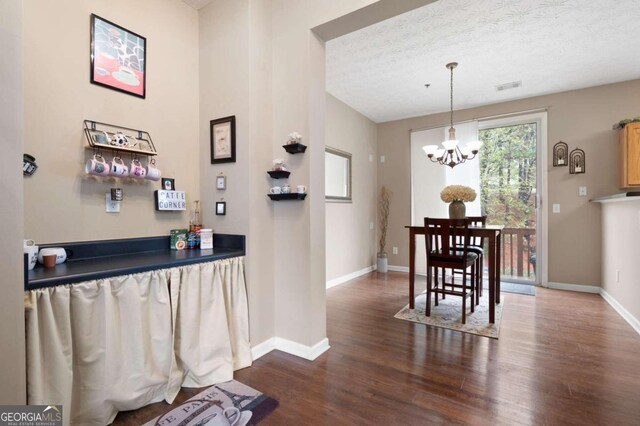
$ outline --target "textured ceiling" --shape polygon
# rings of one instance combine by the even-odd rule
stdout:
[[[441,0],[434,3],[327,42],[327,91],[376,122],[381,122],[445,111],[449,109],[449,71],[444,67],[447,62],[457,61],[460,65],[454,72],[454,110],[510,100],[640,78],[640,0]],[[520,88],[497,92],[496,85],[522,80]],[[432,84],[428,90],[423,86],[427,83]]]

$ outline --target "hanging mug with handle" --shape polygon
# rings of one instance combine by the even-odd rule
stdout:
[[[120,177],[129,175],[128,174],[128,167],[126,166],[121,158],[116,156],[117,157],[113,157],[110,168],[110,175],[115,176],[120,176]]]
[[[90,175],[105,176],[109,174],[110,166],[103,157],[99,154],[94,154],[92,158],[86,162],[85,168],[85,172]]]
[[[150,159],[148,165],[146,169],[146,178],[153,181],[158,181],[161,177],[161,173],[160,169],[157,168],[155,163],[155,159],[151,158],[153,159]]]
[[[130,168],[129,175],[130,177],[139,178],[144,178],[146,174],[146,169],[145,169],[137,158],[136,158],[132,160]]]

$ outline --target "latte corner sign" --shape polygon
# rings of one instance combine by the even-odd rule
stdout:
[[[182,211],[186,210],[186,195],[185,191],[159,190],[154,191],[155,199],[155,207],[157,211]]]

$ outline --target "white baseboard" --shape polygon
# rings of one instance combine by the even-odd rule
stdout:
[[[599,294],[601,288],[598,286],[593,286],[574,284],[568,283],[548,282],[548,288],[555,289],[570,291],[598,294]]]
[[[388,269],[389,271],[402,272],[409,272],[409,267],[401,266],[388,265]]]
[[[624,320],[626,320],[637,333],[640,334],[640,321],[636,318],[616,300],[607,292],[603,289],[600,289],[600,294],[617,312]]]
[[[259,358],[274,350],[278,350],[312,361],[330,348],[328,337],[324,339],[312,346],[308,346],[282,338],[277,337],[273,337],[251,348],[252,358],[254,361]]]
[[[370,266],[362,269],[342,276],[331,280],[326,282],[326,288],[328,289],[335,286],[342,284],[353,279],[371,272],[377,268],[374,264]]]
[[[252,347],[251,350],[252,358],[254,361],[265,355],[275,349],[276,349],[276,342],[274,337]]]

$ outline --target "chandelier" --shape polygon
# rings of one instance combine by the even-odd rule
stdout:
[[[468,160],[475,158],[482,144],[481,140],[467,143],[464,147],[459,147],[459,142],[456,138],[456,131],[453,125],[453,70],[458,66],[457,61],[446,64],[446,68],[450,70],[451,75],[450,80],[450,127],[448,131],[449,135],[449,139],[441,143],[444,148],[440,148],[436,145],[427,145],[422,148],[430,160],[437,163],[448,166],[452,168],[459,164],[461,164]]]

